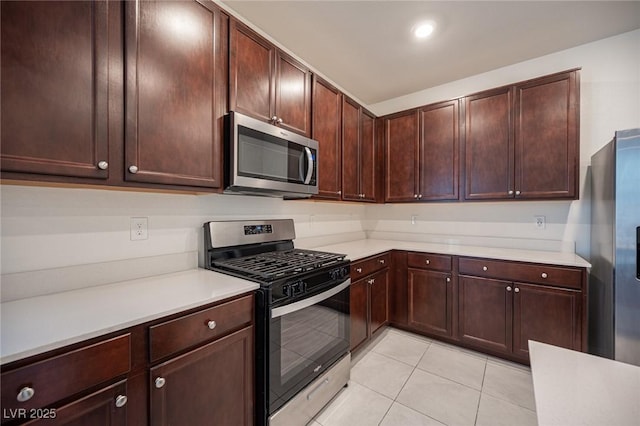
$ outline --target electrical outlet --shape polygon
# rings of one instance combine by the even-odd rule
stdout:
[[[412,215],[411,218],[411,224],[413,225],[417,224],[416,223],[417,216],[416,215]]]
[[[148,239],[148,217],[130,217],[130,240],[133,241],[140,240],[144,240]]]
[[[544,230],[546,227],[546,220],[545,216],[534,216],[536,229],[540,230]]]

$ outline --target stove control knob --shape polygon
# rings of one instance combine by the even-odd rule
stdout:
[[[283,294],[287,297],[291,296],[291,287],[288,285],[284,285],[282,288],[282,290]]]

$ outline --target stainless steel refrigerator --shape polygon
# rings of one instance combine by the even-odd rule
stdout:
[[[592,198],[591,203],[591,260],[592,266],[589,283],[589,352],[640,366],[640,128],[615,132],[615,138],[591,157]]]

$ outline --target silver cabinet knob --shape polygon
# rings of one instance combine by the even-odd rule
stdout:
[[[512,287],[511,286],[507,286],[506,289],[508,292],[512,291]]]
[[[514,290],[515,293],[519,293],[520,291],[520,289],[516,287]]]
[[[128,399],[127,396],[123,395],[119,395],[116,397],[115,404],[117,408],[120,408],[127,404]]]
[[[362,273],[362,268],[356,268],[356,272],[361,273]]]
[[[166,381],[163,377],[157,377],[154,382],[156,388],[161,388],[165,385]]]
[[[337,191],[337,194],[340,195],[342,194],[342,191]]]
[[[544,273],[544,271],[541,275],[542,278],[546,279],[548,277],[547,273]]]
[[[517,190],[515,193],[515,195],[520,195],[521,193],[521,191]]]
[[[425,264],[428,265],[430,264],[430,260],[428,258],[426,261],[425,259]]]
[[[128,169],[130,173],[135,174],[137,173],[139,169],[138,168],[137,166],[133,165],[131,165]]]
[[[421,199],[422,198],[422,194],[419,194],[418,197],[418,199]]]
[[[283,123],[283,119],[282,118],[278,118],[276,122],[277,124],[281,124]]]
[[[367,281],[369,282],[368,283],[371,285],[373,285],[375,283],[375,279],[371,279]]]
[[[98,168],[102,170],[104,170],[108,169],[108,162],[104,161],[100,161],[98,164]]]
[[[271,117],[271,121],[274,123],[277,121],[278,117],[274,115],[274,116]]]
[[[216,325],[217,325],[215,321],[213,320],[211,320],[207,322],[207,325],[210,330],[211,330],[215,329]]]
[[[418,198],[418,194],[414,194],[414,199],[417,199]]]
[[[488,267],[487,266],[483,266],[482,270],[485,271],[489,270],[488,269]]]
[[[380,259],[379,262],[381,264],[385,264],[385,260],[384,259]]]
[[[25,386],[18,392],[17,397],[17,401],[20,402],[25,402],[29,400],[34,396],[35,392],[36,391],[32,388],[27,386]]]
[[[451,278],[449,277],[447,277],[446,280],[447,283],[451,282]]]
[[[513,195],[514,191],[513,190],[509,190],[508,193],[508,195]]]

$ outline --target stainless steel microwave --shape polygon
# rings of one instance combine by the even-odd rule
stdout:
[[[289,198],[306,198],[318,193],[318,142],[300,135],[236,112],[230,112],[225,121],[225,132],[227,161],[225,163],[225,193],[235,193],[273,196]]]

